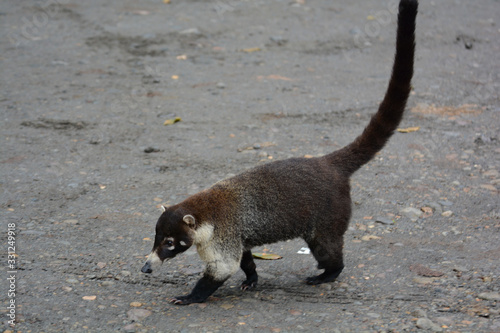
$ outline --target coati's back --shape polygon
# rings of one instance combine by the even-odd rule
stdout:
[[[322,228],[326,231],[344,233],[350,216],[351,210],[349,179],[323,158],[293,158],[260,166],[224,181],[228,187],[238,193],[237,216],[236,222],[241,226],[241,235],[245,247],[251,247],[299,237],[305,237],[313,232],[317,228]]]

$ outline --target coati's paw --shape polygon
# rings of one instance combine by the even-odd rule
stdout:
[[[322,283],[334,281],[336,279],[333,279],[329,281],[327,281],[320,276],[322,275],[317,275],[319,276],[314,276],[306,278],[306,283],[309,285],[313,285],[322,284]]]
[[[258,276],[254,269],[254,272],[248,275],[246,280],[242,282],[241,287],[240,287],[242,291],[244,291],[252,289],[256,287],[258,280]]]
[[[257,284],[257,280],[247,280],[243,282],[242,281],[241,287],[240,287],[242,291],[245,291],[250,290],[255,288]]]
[[[336,280],[336,279],[340,274],[343,268],[343,265],[342,267],[334,270],[326,271],[323,273],[317,276],[309,277],[306,279],[306,283],[310,285],[315,285],[323,283],[332,282]]]
[[[198,301],[193,299],[190,295],[186,295],[188,296],[180,296],[169,299],[169,302],[176,305],[188,305],[194,303],[199,303],[203,301]]]

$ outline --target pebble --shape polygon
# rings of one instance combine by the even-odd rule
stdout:
[[[367,317],[368,315],[369,317],[377,319],[381,317],[381,315],[377,313],[373,313],[369,312],[371,313],[367,313]]]
[[[419,318],[416,323],[416,326],[421,329],[429,330],[435,332],[442,332],[443,330],[440,326],[431,321],[430,319],[426,318]]]
[[[413,222],[417,221],[422,215],[423,213],[421,210],[413,207],[408,207],[401,210],[402,215],[403,214],[407,217]]]
[[[281,36],[271,36],[270,39],[272,42],[280,46],[281,46],[287,43],[288,41],[289,40],[285,39]]]
[[[387,225],[394,224],[394,220],[392,219],[381,217],[377,217],[375,220],[376,223],[387,224]]]
[[[431,202],[427,204],[427,206],[432,208],[436,214],[441,214],[443,212],[442,207],[439,203],[435,202]]]
[[[453,212],[449,210],[444,212],[441,214],[443,217],[451,217],[453,214]]]
[[[414,310],[411,314],[413,316],[417,318],[427,318],[427,315],[424,310],[420,309],[418,309]]]
[[[79,283],[79,282],[78,280],[73,278],[70,278],[66,280],[66,282],[74,284]]]
[[[218,89],[222,89],[226,88],[226,86],[223,82],[219,82],[219,84],[218,82],[216,86]]]
[[[138,321],[147,317],[151,315],[152,313],[150,310],[142,309],[135,308],[128,311],[127,314],[128,318],[133,321]]]
[[[490,170],[489,170],[483,173],[484,178],[485,177],[489,177],[496,178],[499,176],[499,172],[497,170],[493,169],[492,169]]]
[[[123,327],[124,332],[131,333],[136,332],[135,324],[131,323],[133,324],[126,325],[125,327]]]
[[[131,276],[131,272],[126,270],[124,270],[120,272],[121,275],[125,277]]]
[[[198,28],[190,28],[179,32],[179,34],[186,35],[200,35],[200,32]]]
[[[485,300],[494,301],[500,301],[500,293],[498,292],[485,292],[478,295],[478,298]]]

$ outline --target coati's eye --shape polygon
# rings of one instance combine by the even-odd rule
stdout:
[[[170,247],[174,245],[173,241],[171,240],[167,240],[166,242],[166,246]]]

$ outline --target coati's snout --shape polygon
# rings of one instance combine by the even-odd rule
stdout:
[[[150,262],[146,262],[142,268],[141,271],[143,273],[148,273],[146,274],[152,273],[153,269],[152,271],[152,266]]]

